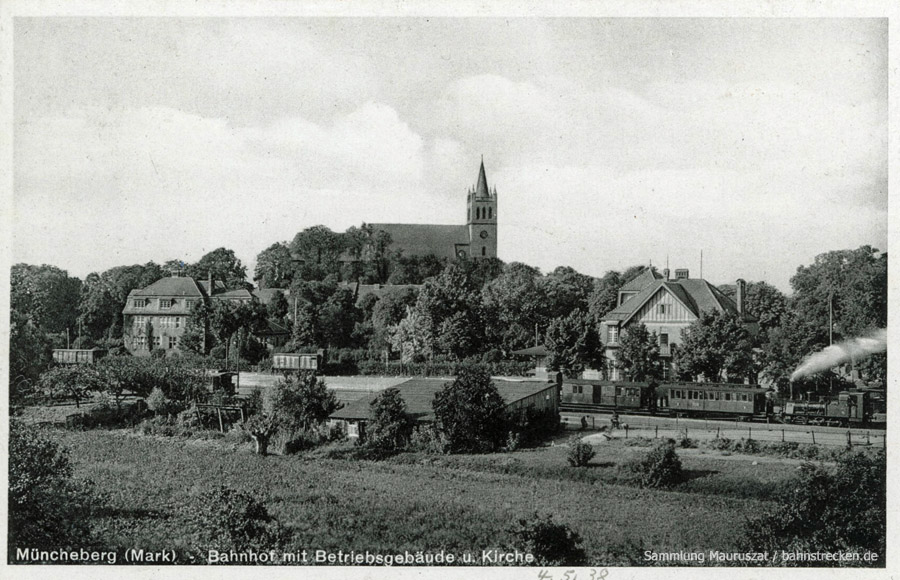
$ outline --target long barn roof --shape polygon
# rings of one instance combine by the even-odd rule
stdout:
[[[452,382],[452,379],[417,378],[408,380],[394,387],[399,390],[400,394],[407,406],[407,414],[419,421],[428,422],[435,420],[432,405],[436,393]],[[507,406],[548,389],[557,387],[554,383],[533,381],[511,381],[494,379],[493,383]],[[370,418],[370,409],[371,403],[378,396],[377,392],[348,404],[331,415],[333,419],[356,420],[365,420]]]

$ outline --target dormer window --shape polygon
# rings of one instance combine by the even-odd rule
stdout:
[[[134,299],[133,302],[133,306],[136,308],[142,308],[146,307],[148,303],[148,299]]]
[[[172,307],[174,303],[174,299],[160,299],[160,308],[163,309],[167,309]]]

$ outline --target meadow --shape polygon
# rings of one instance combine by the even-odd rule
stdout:
[[[289,550],[368,550],[385,553],[446,550],[459,554],[495,548],[511,551],[515,540],[510,530],[519,518],[548,513],[580,534],[592,565],[640,564],[643,551],[740,550],[743,520],[773,506],[767,499],[773,487],[796,472],[792,462],[758,463],[695,455],[682,458],[688,479],[671,490],[641,489],[624,481],[618,466],[642,448],[620,442],[596,448],[598,453],[587,468],[568,467],[563,438],[538,449],[483,455],[436,456],[406,453],[381,462],[329,458],[328,448],[293,456],[256,456],[247,444],[220,439],[206,440],[146,436],[127,430],[72,431],[47,429],[54,439],[69,449],[77,477],[91,478],[103,498],[104,507],[95,517],[92,526],[99,541],[109,549],[175,550],[188,555],[195,545],[182,516],[200,494],[220,484],[251,492],[294,534]]]

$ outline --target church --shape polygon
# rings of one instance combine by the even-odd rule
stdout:
[[[373,230],[380,230],[389,234],[391,239],[390,251],[400,250],[403,256],[419,256],[432,255],[442,258],[497,258],[497,191],[488,187],[484,164],[482,159],[476,184],[467,191],[466,225],[370,223]]]

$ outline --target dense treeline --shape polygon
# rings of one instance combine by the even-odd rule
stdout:
[[[542,343],[551,351],[551,366],[573,376],[585,368],[606,370],[598,322],[616,305],[619,288],[647,268],[636,266],[595,278],[561,266],[546,274],[529,265],[496,260],[449,260],[432,257],[406,257],[390,250],[390,237],[365,225],[339,234],[319,225],[298,233],[291,242],[275,243],[259,254],[253,278],[261,288],[281,289],[267,306],[218,303],[199,309],[188,323],[182,348],[223,359],[234,351],[249,364],[265,363],[268,352],[256,334],[272,322],[291,331],[290,340],[283,350],[328,348],[332,364],[343,372],[362,372],[392,365],[452,365],[460,361],[498,363],[511,359],[510,352]],[[829,344],[887,326],[887,254],[868,246],[818,255],[812,264],[798,267],[789,297],[763,280],[746,284],[745,310],[760,320],[757,334],[728,316],[706,313],[683,334],[682,346],[673,352],[677,375],[684,379],[785,382],[803,358]],[[11,381],[34,381],[49,362],[49,349],[70,344],[77,347],[101,346],[124,355],[122,309],[129,292],[176,272],[203,280],[211,275],[229,288],[248,287],[246,269],[230,249],[218,248],[191,265],[178,260],[119,267],[88,275],[83,281],[54,266],[14,265],[11,278]],[[649,380],[662,376],[656,336],[636,326],[622,336],[618,367],[632,380]],[[882,353],[855,364],[865,380],[884,381],[887,357]],[[805,380],[811,390],[835,385],[835,376],[823,372]],[[356,283],[387,283],[376,292],[359,297]],[[734,294],[733,286],[721,286],[722,292]],[[834,325],[829,336],[829,304]]]

